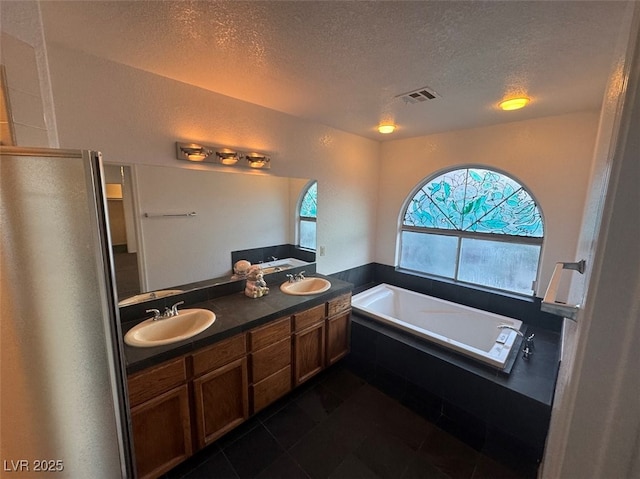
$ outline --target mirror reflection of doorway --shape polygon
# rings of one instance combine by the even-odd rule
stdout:
[[[110,230],[118,297],[120,300],[141,293],[137,253],[137,244],[133,219],[133,205],[131,197],[131,183],[130,166],[104,165],[109,226]]]

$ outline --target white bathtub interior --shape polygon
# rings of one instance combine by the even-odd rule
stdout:
[[[411,333],[417,336],[478,360],[484,363],[500,369],[504,368],[510,353],[516,341],[522,322],[516,319],[488,312],[385,284],[382,284],[358,294],[352,298],[352,307],[357,311],[384,323]]]

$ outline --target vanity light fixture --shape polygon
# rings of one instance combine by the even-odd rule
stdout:
[[[221,149],[215,152],[216,154],[217,162],[226,166],[232,166],[237,164],[239,160],[239,156],[237,152],[226,148]]]
[[[263,153],[253,152],[244,152],[221,146],[211,146],[192,143],[186,143],[176,142],[177,159],[181,160],[210,163],[214,163],[228,167],[262,169],[270,169],[271,158],[267,155]]]
[[[382,124],[378,126],[378,131],[382,134],[389,134],[395,131],[396,126],[393,124]]]
[[[207,158],[213,154],[213,150],[209,147],[202,145],[194,143],[181,143],[177,142],[176,147],[177,155],[178,159],[199,162],[205,161]]]
[[[246,154],[245,158],[250,168],[259,169],[270,169],[270,158],[263,154],[253,152]]]
[[[530,99],[526,97],[520,97],[516,98],[512,98],[499,103],[499,107],[503,110],[508,111],[520,109],[526,106],[530,101]]]

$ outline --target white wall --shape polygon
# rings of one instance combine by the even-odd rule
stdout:
[[[17,2],[0,2],[0,28],[2,32],[0,39],[0,62],[6,66],[8,92],[12,108],[15,130],[16,142],[18,146],[51,147],[58,147],[58,141],[49,74],[46,46],[43,35],[39,3],[31,0]]]
[[[198,141],[209,144],[256,150],[272,154],[271,175],[318,179],[318,245],[326,247],[326,256],[317,256],[317,272],[328,274],[372,262],[375,234],[375,206],[377,199],[379,143],[322,125],[313,123],[106,60],[49,44],[50,67],[61,148],[89,148],[102,151],[106,162],[202,168],[175,159],[175,141]]]
[[[591,181],[579,243],[579,254],[587,259],[587,268],[584,275],[572,283],[571,300],[584,304],[570,333],[571,348],[565,351],[557,385],[551,424],[541,476],[545,478],[601,477],[626,479],[640,477],[640,359],[637,350],[640,339],[640,250],[637,245],[640,234],[640,215],[637,208],[640,203],[640,139],[637,134],[640,127],[640,5],[630,3],[604,101]]]
[[[442,169],[473,164],[485,165],[505,172],[523,184],[539,203],[544,216],[545,236],[538,290],[538,294],[543,294],[556,262],[574,260],[589,176],[599,113],[589,111],[432,135],[382,143],[378,209],[376,261],[389,265],[396,265],[396,237],[405,200],[415,187],[427,177]]]
[[[249,175],[153,166],[135,165],[135,173],[138,208],[136,215],[140,222],[141,240],[141,252],[144,256],[146,290],[156,290],[231,274],[231,251],[291,243],[293,236],[291,217],[296,215],[290,208],[292,191],[289,178],[260,175]],[[146,217],[142,215],[179,214],[197,212],[193,217]]]

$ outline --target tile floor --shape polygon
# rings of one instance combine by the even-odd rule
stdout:
[[[262,478],[393,478],[461,478],[465,479],[500,478],[528,479],[535,477],[535,467],[528,464],[505,465],[447,432],[447,420],[443,417],[429,421],[377,389],[343,365],[337,364],[261,412],[187,461],[166,474],[165,479]]]

